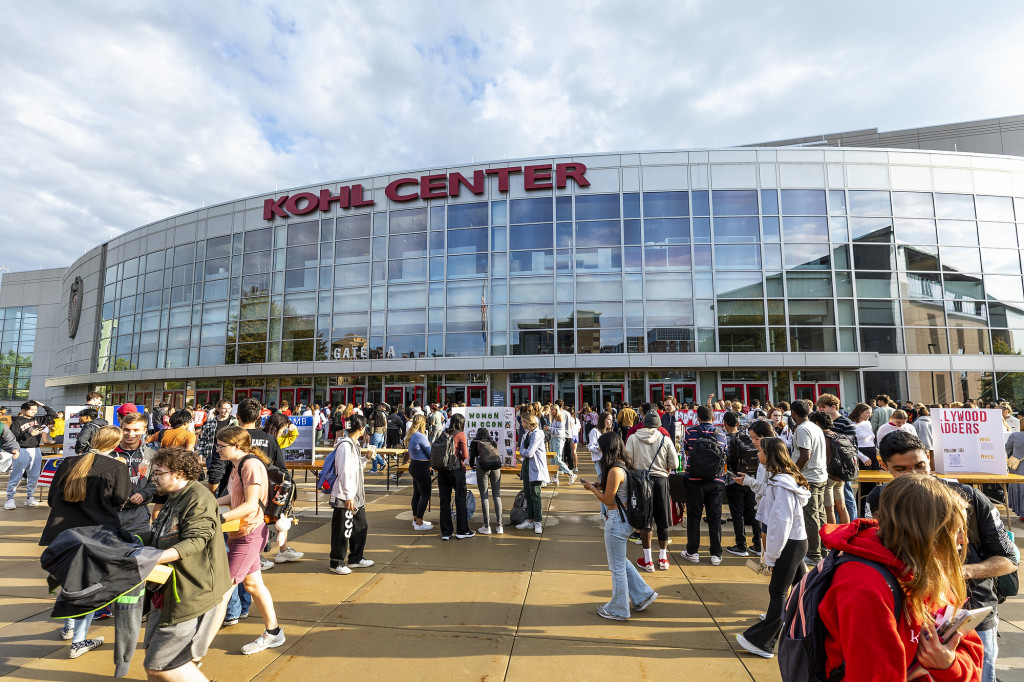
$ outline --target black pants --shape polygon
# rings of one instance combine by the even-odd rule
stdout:
[[[721,536],[721,515],[725,484],[719,481],[687,480],[686,489],[687,536],[686,552],[692,554],[697,553],[700,546],[700,530],[702,516],[706,514],[708,520],[710,545],[709,550],[711,555],[720,557],[722,553]]]
[[[671,502],[667,477],[652,476],[651,480],[653,496],[653,514],[654,524],[657,531],[657,538],[662,547],[668,542],[668,529],[671,525]]]
[[[453,470],[445,470],[437,472],[437,481],[439,493],[440,528],[443,537],[450,537],[453,533],[453,525],[451,513],[452,496],[453,492],[455,496],[456,518],[456,534],[468,534],[469,530],[466,500],[467,494],[465,471],[461,468]]]
[[[397,448],[402,447],[402,440],[400,431],[390,429],[386,431],[386,448]]]
[[[413,479],[413,488],[411,504],[414,518],[422,519],[430,500],[432,486],[431,479],[432,475],[429,462],[422,460],[411,460],[409,466],[409,472]]]
[[[577,466],[576,450],[577,444],[572,441],[572,438],[567,436],[563,448],[563,459],[570,470],[575,470]]]
[[[332,531],[331,540],[330,567],[333,568],[351,563],[357,563],[363,560],[368,527],[365,514],[365,507],[360,507],[354,512],[342,508],[334,507],[331,526]]]
[[[743,634],[746,639],[763,651],[774,652],[778,640],[783,628],[783,620],[785,601],[791,587],[798,583],[807,572],[803,561],[808,545],[807,540],[795,540],[789,539],[786,544],[772,571],[769,587],[769,605],[764,621],[759,622],[747,629]]]
[[[756,511],[755,492],[747,486],[736,484],[726,485],[725,496],[729,506],[736,543],[740,547],[746,547],[745,526],[749,524],[752,529],[752,539],[751,546],[758,550],[761,546],[761,540],[759,530],[761,525],[755,520]]]

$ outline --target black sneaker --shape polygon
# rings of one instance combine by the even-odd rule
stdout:
[[[736,556],[745,557],[750,555],[746,547],[739,545],[734,545],[725,548],[726,551]]]
[[[234,626],[238,624],[239,620],[238,618],[226,618],[223,622],[221,628]]]

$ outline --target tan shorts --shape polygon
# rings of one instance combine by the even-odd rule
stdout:
[[[845,493],[844,489],[845,483],[842,481],[834,481],[827,479],[823,497],[824,501],[824,507],[834,507],[837,499],[839,502],[840,506],[845,506]]]

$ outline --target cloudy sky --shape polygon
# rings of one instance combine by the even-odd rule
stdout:
[[[270,2],[262,0],[92,1],[0,0],[0,174],[2,265],[14,271],[68,265],[90,247],[148,222],[206,205],[282,188],[378,173],[536,155],[722,146],[863,128],[896,129],[1024,113],[1024,41],[1020,41],[1024,4],[998,3],[999,10],[965,16],[962,2],[765,3],[687,0],[667,3],[610,2]]]

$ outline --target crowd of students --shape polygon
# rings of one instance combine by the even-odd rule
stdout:
[[[836,397],[823,393],[815,403],[803,400],[773,405],[706,404],[695,407],[697,423],[684,428],[673,401],[576,412],[561,402],[517,406],[518,473],[526,502],[525,517],[515,528],[543,534],[542,488],[564,475],[595,495],[601,510],[613,596],[596,611],[603,618],[625,621],[658,599],[641,573],[669,569],[670,531],[684,515],[686,538],[681,560],[701,563],[702,523],[707,522],[707,557],[712,566],[721,565],[724,551],[741,558],[754,554],[770,578],[766,613],[736,639],[751,654],[771,658],[782,635],[786,595],[832,548],[882,565],[899,579],[906,596],[901,613],[886,581],[873,567],[851,562],[838,567],[822,611],[827,633],[825,649],[830,670],[845,662],[847,679],[866,679],[865,661],[876,670],[906,670],[915,659],[935,679],[994,679],[998,627],[996,578],[1016,571],[1017,557],[992,501],[972,487],[928,476],[932,437],[928,406],[898,407],[884,395],[845,412]],[[265,510],[271,496],[270,468],[286,469],[282,451],[294,437],[289,419],[278,411],[257,430],[263,406],[246,398],[233,416],[230,402],[217,403],[198,435],[188,410],[145,416],[123,406],[116,428],[95,417],[78,455],[64,459],[49,489],[50,514],[39,542],[45,546],[67,528],[117,524],[164,551],[161,560],[178,568],[177,599],[157,605],[144,666],[152,679],[203,679],[197,667],[219,627],[235,625],[255,602],[265,631],[241,651],[250,655],[286,641],[261,571],[304,556],[287,545],[288,515],[276,520],[278,550],[273,562],[261,557],[271,538]],[[503,533],[500,469],[485,464],[495,446],[486,429],[466,435],[464,416],[443,407],[337,406],[321,410],[323,437],[335,443],[328,489],[332,510],[329,570],[342,575],[374,564],[364,555],[368,531],[364,470],[383,468],[374,449],[386,444],[408,449],[413,529],[428,532],[434,525],[424,519],[436,475],[441,510],[439,528],[442,540]],[[831,474],[827,464],[841,438],[854,449],[860,469],[884,468],[895,476],[894,483],[862,488],[864,507],[858,510],[851,483]],[[944,644],[932,639],[934,613],[945,605],[966,602],[971,607],[993,607],[976,632]],[[72,659],[100,645],[103,639],[87,637],[92,613],[65,623],[60,635],[71,642]],[[650,482],[650,516],[639,526],[629,514],[628,489],[638,471]],[[32,400],[22,407],[15,436],[23,453],[46,426],[33,418],[44,406]],[[469,528],[466,469],[475,472],[484,524],[476,531]],[[1007,455],[1024,454],[1024,439],[1009,409],[1004,412]],[[586,443],[596,479],[578,479],[577,443]],[[7,486],[11,503],[22,474],[29,473],[28,499],[34,500],[31,454]],[[431,450],[450,439],[451,466],[432,465]],[[723,548],[721,514],[726,503],[732,519],[733,544]],[[871,660],[850,654],[864,651],[863,627],[871,631]],[[641,544],[641,556],[629,559],[629,539]],[[238,521],[238,528],[221,537],[219,525]],[[547,452],[553,452],[554,476],[549,473]]]

